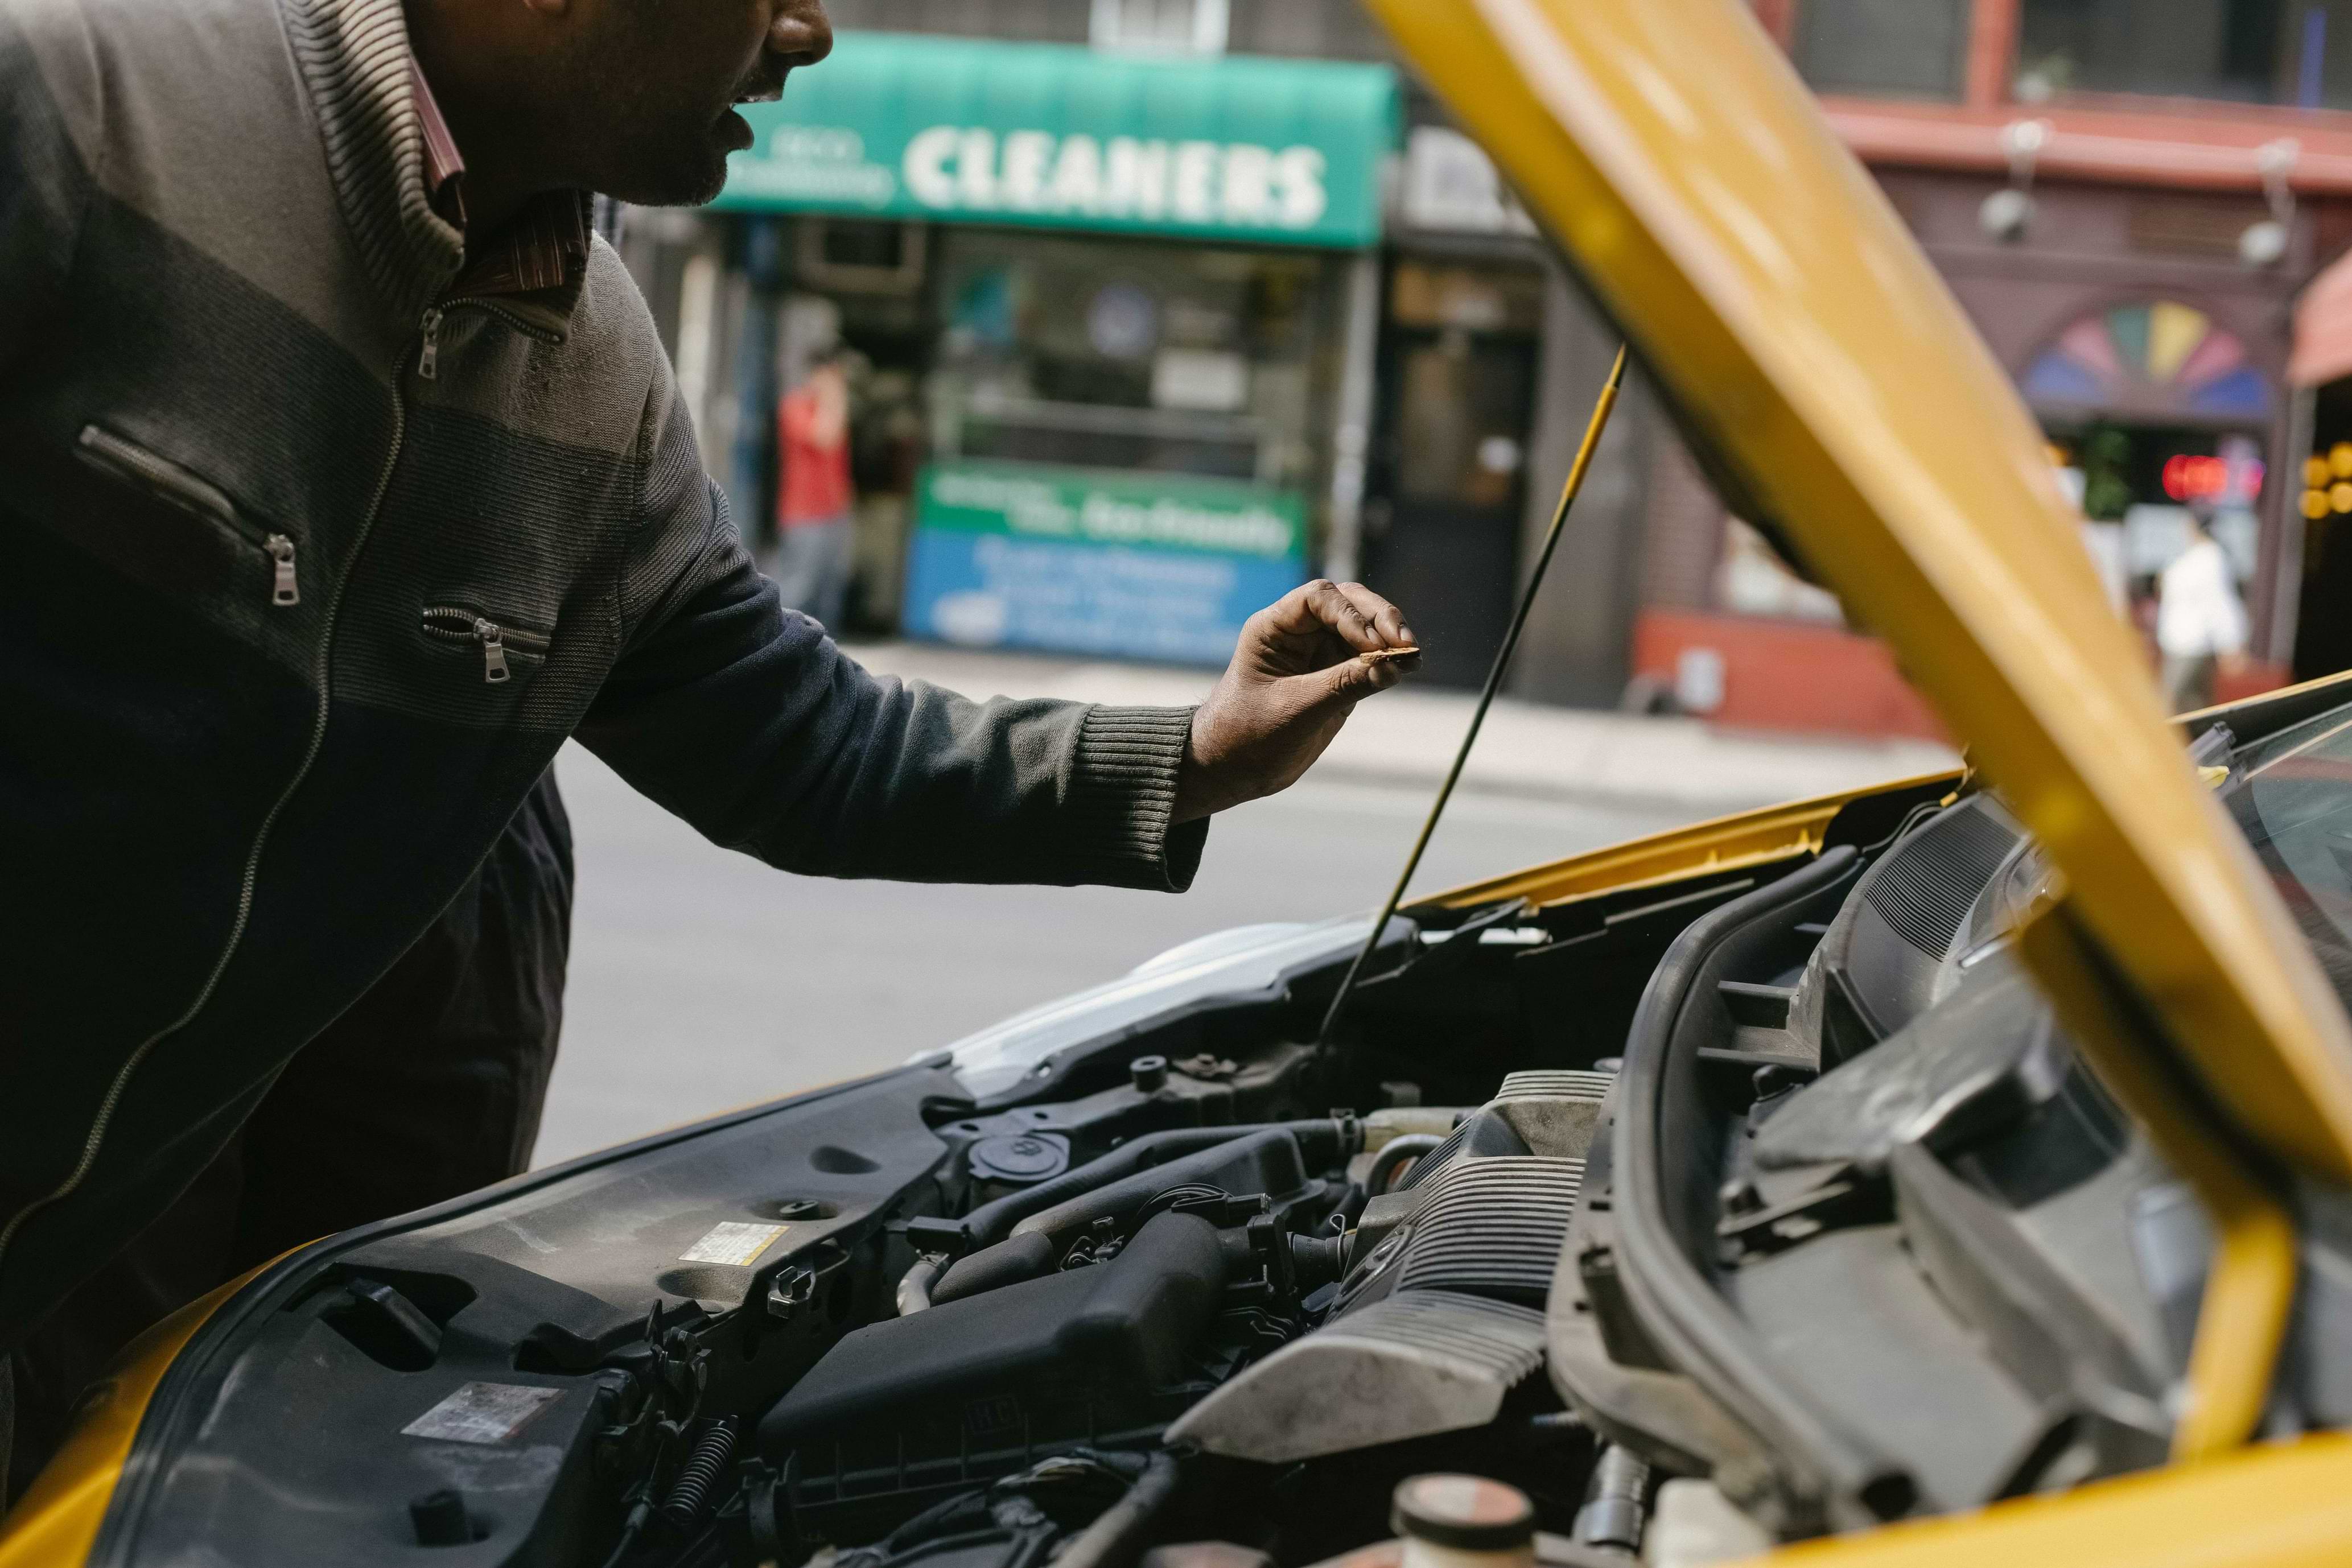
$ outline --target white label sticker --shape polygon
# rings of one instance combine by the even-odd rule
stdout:
[[[766,1225],[750,1222],[728,1221],[717,1224],[680,1258],[679,1261],[749,1267],[777,1239],[791,1228],[782,1224]]]
[[[497,1444],[510,1438],[563,1391],[554,1388],[470,1381],[457,1389],[402,1429],[403,1435],[439,1440],[480,1444]]]

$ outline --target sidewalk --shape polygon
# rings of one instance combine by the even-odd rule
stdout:
[[[1699,817],[1747,809],[1937,769],[1953,764],[1954,752],[1936,744],[1906,738],[1877,741],[1839,737],[1797,737],[1718,730],[1696,719],[1644,717],[1497,700],[1465,769],[1462,789],[1533,798],[1663,808]],[[929,681],[976,697],[1006,695],[1134,705],[1175,706],[1199,702],[1214,682],[1213,672],[893,642],[852,643],[846,651],[873,672]],[[1458,745],[1475,702],[1472,693],[1406,686],[1361,703],[1316,770],[1317,775],[1435,789]]]

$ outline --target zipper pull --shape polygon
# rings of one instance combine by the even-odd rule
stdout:
[[[488,685],[503,683],[510,679],[510,671],[503,644],[501,628],[488,620],[477,618],[475,630],[483,650],[485,664],[485,680]]]
[[[264,545],[274,562],[272,604],[280,607],[297,605],[299,601],[299,591],[296,570],[296,546],[286,535],[274,533],[268,536]]]
[[[443,318],[443,312],[437,306],[425,309],[421,321],[423,340],[416,371],[422,380],[435,380],[437,376],[438,332]]]

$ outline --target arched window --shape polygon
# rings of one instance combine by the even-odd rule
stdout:
[[[2262,422],[2270,417],[2273,394],[2269,378],[2249,362],[2243,342],[2196,308],[2171,299],[2118,305],[2082,318],[2066,328],[2031,363],[2021,382],[2027,398],[2040,409],[2058,413],[2110,413],[2140,419],[2177,416],[2202,421]]]

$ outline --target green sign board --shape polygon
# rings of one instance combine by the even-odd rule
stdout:
[[[1399,142],[1398,78],[1383,66],[1236,57],[1171,58],[1102,54],[1084,47],[885,33],[843,32],[826,62],[793,73],[781,102],[744,107],[758,140],[733,159],[719,207],[1013,225],[1354,248],[1378,243],[1382,162]]]
[[[1304,559],[1306,535],[1305,499],[1297,493],[1199,477],[987,462],[967,461],[935,465],[924,470],[917,526],[1071,542],[1244,555],[1285,561]]]
[[[920,476],[904,612],[907,629],[918,635],[981,646],[1011,646],[1209,664],[1224,663],[1246,618],[1306,579],[1306,504],[1301,495],[1231,481],[976,461],[933,464]]]

